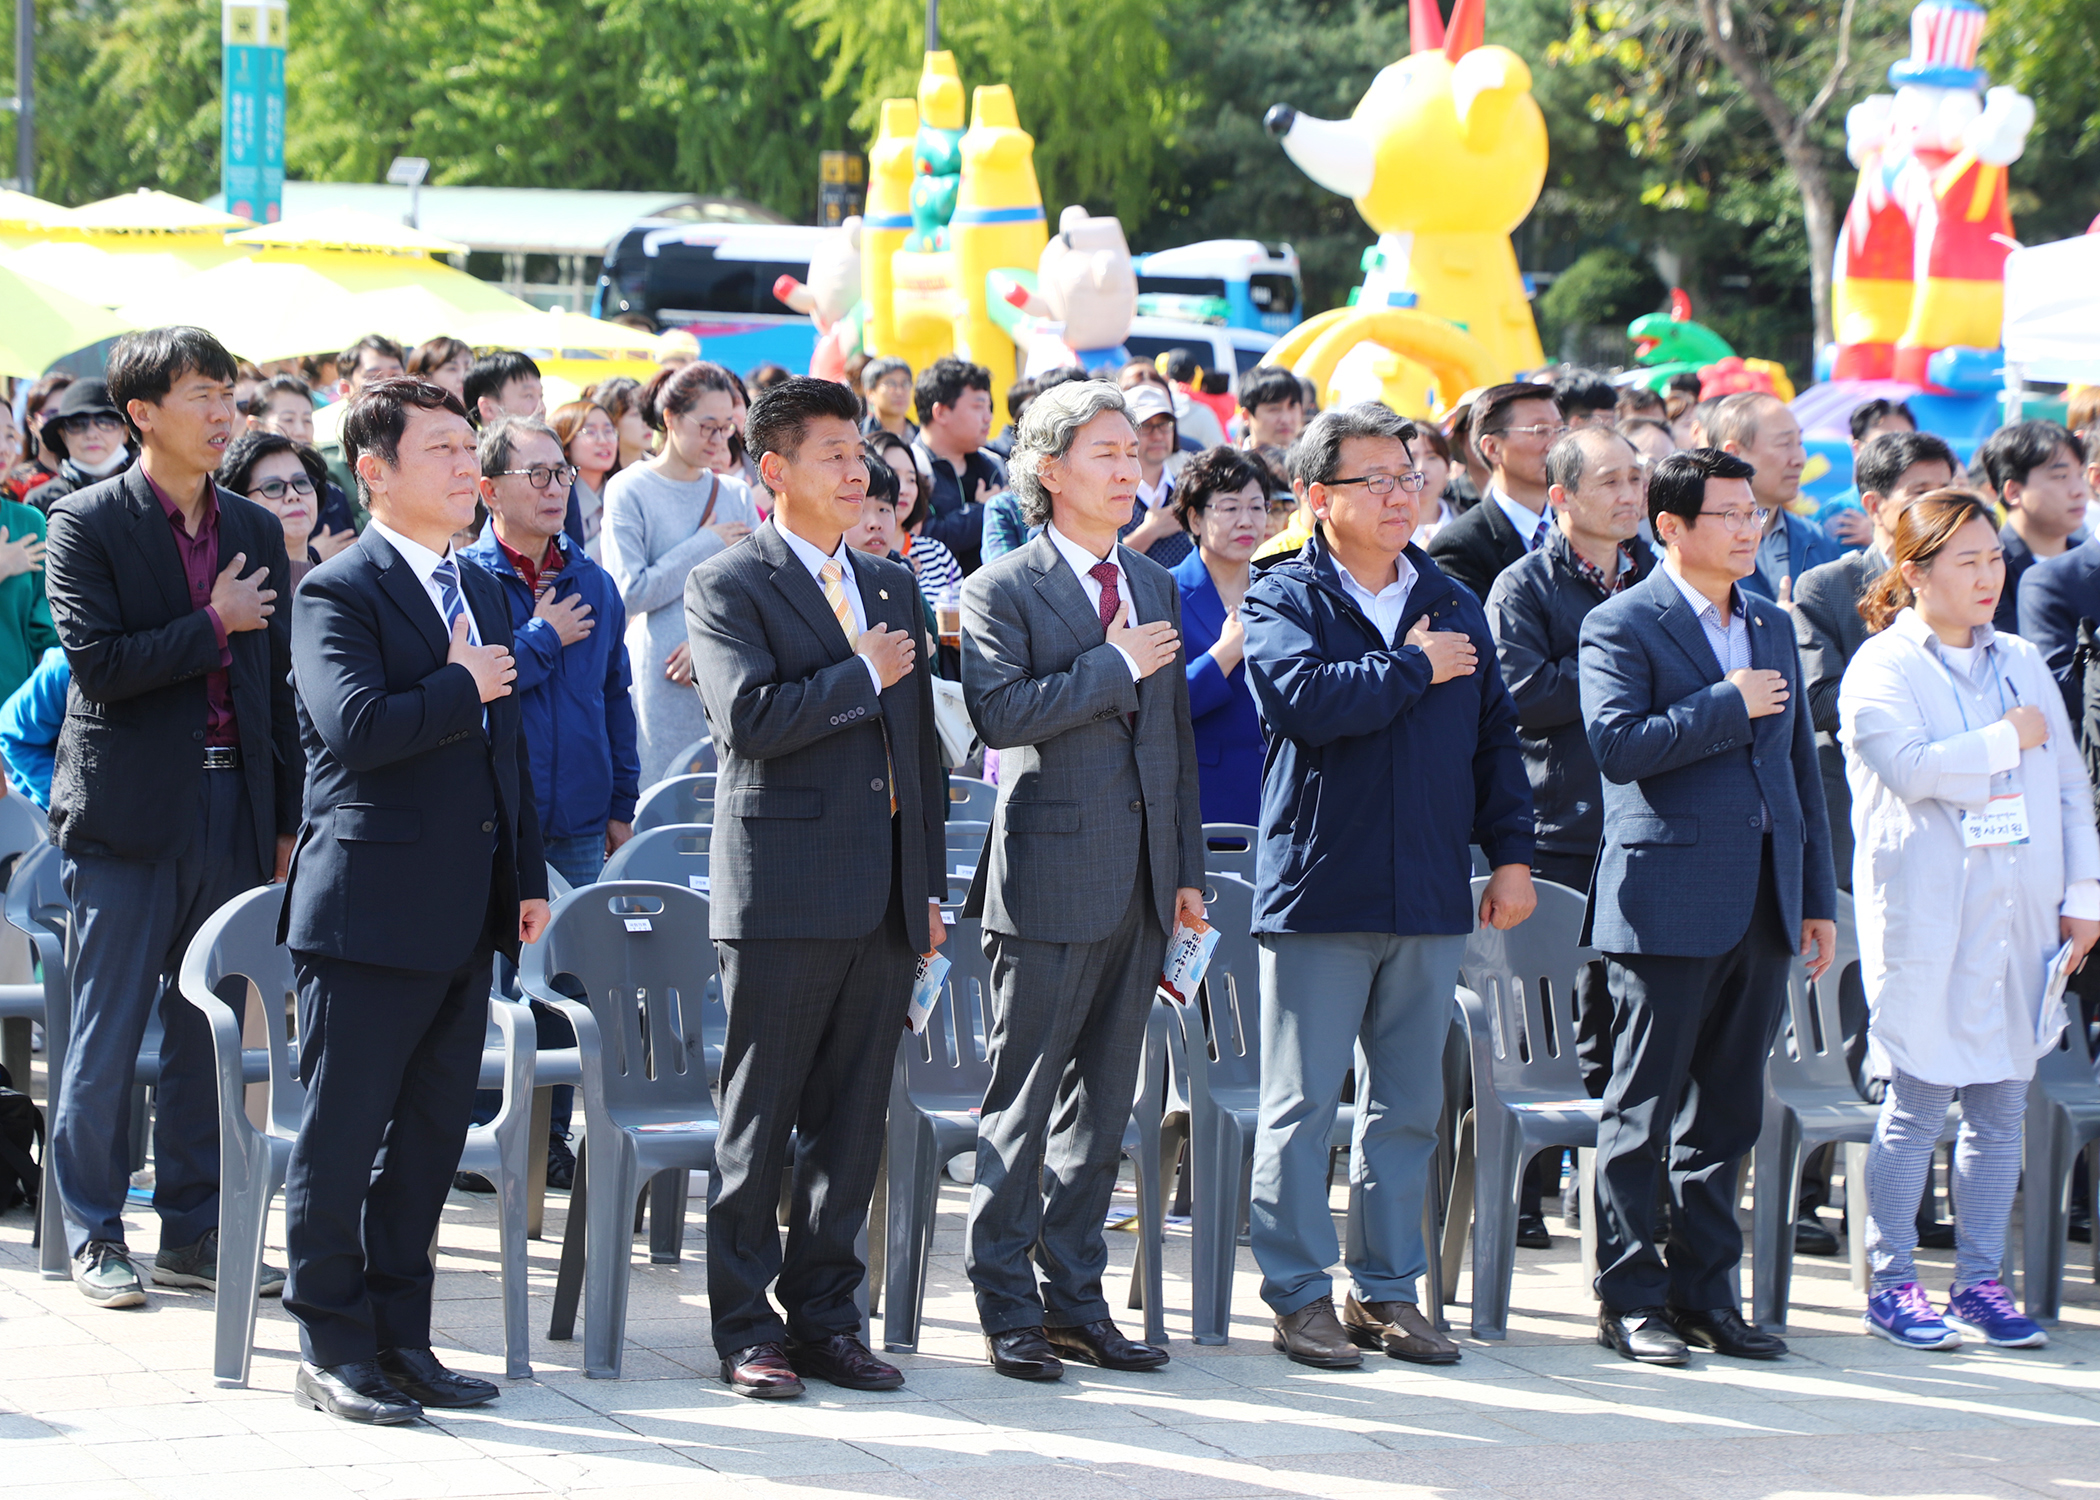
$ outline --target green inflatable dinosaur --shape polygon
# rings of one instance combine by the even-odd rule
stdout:
[[[1660,393],[1671,377],[1682,372],[1696,375],[1704,368],[1736,355],[1732,345],[1713,330],[1690,319],[1690,303],[1681,291],[1673,292],[1671,312],[1646,314],[1629,323],[1626,334],[1634,341],[1636,361],[1645,368],[1635,384]]]

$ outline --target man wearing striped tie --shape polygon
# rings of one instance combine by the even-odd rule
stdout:
[[[354,401],[343,425],[345,447],[372,521],[359,541],[307,575],[292,605],[292,664],[306,764],[304,820],[292,858],[279,938],[291,948],[299,987],[299,1068],[308,1093],[286,1180],[288,1309],[299,1322],[304,1359],[294,1379],[298,1403],[361,1423],[406,1423],[427,1407],[472,1407],[497,1397],[494,1384],[447,1370],[431,1352],[431,1243],[468,1129],[485,1028],[493,951],[515,960],[548,922],[547,881],[513,669],[511,615],[493,579],[456,561],[450,537],[473,518],[480,478],[474,436],[455,397],[426,381],[400,378],[374,383]]]
[[[1436,533],[1426,551],[1444,574],[1466,586],[1483,603],[1502,571],[1524,556],[1543,547],[1553,530],[1545,456],[1568,427],[1550,385],[1516,382],[1487,388],[1471,405],[1472,438],[1492,474],[1481,502]]]
[[[707,1214],[709,1299],[723,1380],[738,1394],[766,1399],[798,1396],[805,1376],[856,1390],[893,1390],[904,1377],[862,1344],[856,1294],[867,1272],[858,1248],[881,1156],[890,1077],[918,960],[943,941],[946,800],[917,588],[909,568],[845,546],[867,490],[855,395],[835,382],[791,377],[760,394],[749,408],[746,444],[773,499],[773,515],[748,538],[694,568],[685,589],[692,666],[718,756],[709,902],[728,1020],[722,1061],[718,1193]],[[792,1165],[793,1192],[784,1254],[777,1214],[781,1181]]]

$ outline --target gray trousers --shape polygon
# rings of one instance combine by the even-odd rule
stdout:
[[[1145,1029],[1165,954],[1166,938],[1156,915],[1146,861],[1141,857],[1132,898],[1114,933],[1099,942],[1058,944],[987,933],[984,943],[991,965],[991,1079],[982,1108],[964,1257],[987,1335],[1039,1325],[1070,1328],[1111,1316],[1100,1285],[1108,1263],[1103,1228],[1135,1095]]]
[[[1442,1065],[1464,935],[1264,934],[1261,942],[1261,1089],[1252,1170],[1250,1226],[1253,1252],[1263,1273],[1262,1296],[1279,1316],[1332,1296],[1331,1268],[1339,1254],[1326,1185],[1328,1150],[1343,1086],[1354,1056],[1361,1073],[1349,1179],[1359,1189],[1349,1225],[1346,1265],[1361,1301],[1417,1301],[1416,1281],[1427,1271],[1421,1212],[1443,1103]]]

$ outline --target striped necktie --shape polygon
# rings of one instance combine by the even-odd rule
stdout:
[[[1535,551],[1544,547],[1552,531],[1553,523],[1550,512],[1542,516],[1531,540],[1528,550]]]
[[[465,604],[456,562],[449,555],[432,570],[431,579],[438,585],[440,606],[448,640],[461,616],[465,615],[469,628],[469,640],[476,645],[481,645],[477,624]],[[485,703],[482,707],[482,726],[486,735],[489,729],[488,711]]]
[[[850,650],[856,640],[854,619],[845,590],[843,565],[834,558],[821,565],[820,574],[825,599],[838,621]],[[894,764],[889,748],[886,724],[883,728],[887,777],[890,789],[890,812],[894,816],[898,810]]]

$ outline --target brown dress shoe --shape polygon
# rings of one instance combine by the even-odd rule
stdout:
[[[1318,1368],[1340,1369],[1360,1366],[1363,1357],[1337,1319],[1331,1299],[1322,1298],[1286,1315],[1276,1316],[1273,1346],[1295,1362]]]
[[[768,1342],[748,1347],[724,1357],[721,1362],[722,1378],[735,1394],[760,1399],[777,1399],[797,1397],[803,1394],[804,1386],[781,1344]]]
[[[1440,1365],[1458,1363],[1462,1351],[1454,1341],[1439,1333],[1414,1303],[1399,1301],[1362,1303],[1352,1294],[1346,1299],[1343,1320],[1347,1333],[1357,1346],[1367,1349],[1382,1349],[1391,1357],[1421,1364]]]
[[[894,1390],[904,1385],[904,1375],[899,1369],[879,1359],[854,1334],[835,1334],[819,1341],[791,1341],[787,1351],[790,1362],[798,1374],[850,1389],[873,1391]]]

